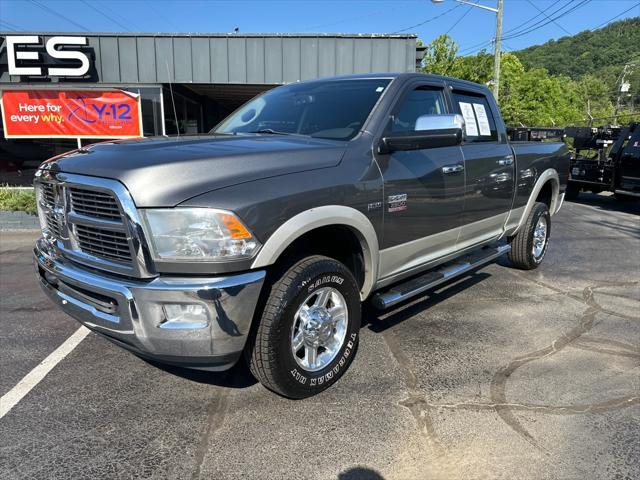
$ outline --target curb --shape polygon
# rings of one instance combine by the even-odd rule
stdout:
[[[20,211],[0,211],[0,231],[21,230],[40,230],[39,216]]]

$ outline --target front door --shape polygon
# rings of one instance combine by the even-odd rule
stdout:
[[[379,270],[381,279],[388,278],[421,265],[433,259],[453,252],[462,223],[464,196],[464,163],[460,147],[456,146],[378,154],[377,159],[384,181],[384,221]],[[422,115],[446,114],[450,111],[444,90],[444,85],[417,83],[399,99],[392,113],[384,135],[410,133],[415,131],[416,121]]]
[[[513,201],[514,187],[515,157],[503,131],[499,132],[493,107],[482,92],[463,91],[455,89],[452,94],[454,112],[462,114],[465,120],[466,138],[461,148],[464,159],[466,180],[463,225],[457,246],[460,250],[491,239],[501,235]]]

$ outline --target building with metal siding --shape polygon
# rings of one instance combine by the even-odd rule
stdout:
[[[287,34],[122,34],[105,33],[95,34],[36,32],[30,33],[2,32],[0,39],[0,89],[24,89],[118,88],[141,94],[144,135],[156,135],[205,132],[210,129],[227,114],[254,96],[274,86],[304,80],[351,73],[414,72],[421,53],[417,48],[415,35]],[[11,176],[11,164],[20,169],[27,165],[32,167],[49,156],[74,148],[74,140],[5,140],[3,135],[0,144],[0,182],[22,183]],[[50,39],[57,36],[86,38],[86,45],[73,48],[84,53],[90,62],[89,70],[80,77],[56,77],[47,75],[48,66],[75,66],[74,61],[49,58],[45,46]],[[37,51],[42,69],[42,76],[10,75],[6,37],[37,36],[38,44],[21,46],[22,51]],[[31,65],[35,62],[15,58],[15,65]]]

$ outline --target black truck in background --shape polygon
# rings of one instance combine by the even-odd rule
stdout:
[[[581,191],[590,191],[597,193],[604,191],[612,191],[619,200],[640,199],[640,122],[636,121],[626,126],[605,126],[597,128],[569,128],[565,130],[567,136],[574,138],[575,155],[571,162],[570,177],[566,195],[566,199],[576,199]]]

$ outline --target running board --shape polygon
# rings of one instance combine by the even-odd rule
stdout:
[[[619,189],[618,189],[614,191],[614,193],[619,194],[635,197],[640,197],[640,193],[634,191],[630,191]]]
[[[439,285],[453,278],[464,274],[486,264],[507,253],[511,250],[511,245],[502,245],[497,247],[485,248],[476,252],[469,254],[442,266],[425,274],[394,286],[389,290],[375,294],[372,299],[373,305],[379,309],[385,309],[405,300],[418,295]]]

